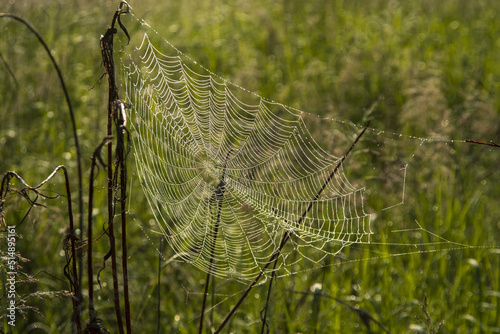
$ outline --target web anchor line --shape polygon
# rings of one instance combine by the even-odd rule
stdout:
[[[399,170],[403,170],[404,171],[403,180],[403,186],[401,200],[400,202],[389,206],[382,209],[380,210],[383,211],[388,210],[396,207],[405,204],[405,198],[406,180],[408,164],[406,164]]]
[[[259,273],[245,291],[235,305],[226,316],[223,321],[214,333],[216,334],[220,332],[228,322],[232,316],[247,296],[252,288],[256,285],[267,269],[271,264],[278,259],[281,252],[286,243],[290,238],[293,233],[293,230],[288,230],[285,234],[278,248],[271,256]],[[328,184],[337,172],[344,161],[353,149],[356,144],[365,132],[370,123],[369,121],[358,135],[350,147],[340,160],[311,202],[295,225],[297,228],[305,218]]]

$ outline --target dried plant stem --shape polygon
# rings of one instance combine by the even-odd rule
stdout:
[[[88,296],[89,302],[88,306],[89,318],[89,324],[93,323],[97,320],[96,317],[94,304],[93,291],[93,277],[92,254],[93,239],[92,232],[92,222],[93,200],[93,190],[94,170],[96,166],[96,160],[98,157],[101,148],[104,143],[103,141],[94,152],[91,161],[89,189],[88,211],[87,232],[88,241],[87,242],[87,264],[88,286]]]
[[[222,209],[224,198],[224,194],[226,186],[225,179],[225,175],[229,156],[232,151],[231,149],[227,154],[222,173],[221,180],[210,199],[209,204],[213,203],[217,203],[217,214],[215,222],[214,230],[213,243],[211,248],[210,261],[208,270],[206,278],[205,288],[203,298],[202,307],[200,317],[199,330],[199,334],[201,334],[203,330],[203,323],[205,310],[208,291],[210,280],[212,274],[212,270],[213,262],[215,254],[215,249],[219,227]]]
[[[158,299],[157,304],[157,334],[161,334],[161,281],[161,270],[162,250],[162,238],[160,238],[158,256],[158,269],[157,282],[158,280],[157,287],[157,295]]]
[[[120,15],[128,12],[128,4],[123,0],[112,18],[111,28],[107,29],[101,40],[101,49],[102,57],[108,79],[108,113],[107,132],[108,136],[112,136],[113,130],[113,123],[116,122],[117,142],[116,163],[113,170],[113,148],[112,143],[108,143],[107,157],[108,163],[108,217],[109,235],[111,246],[111,256],[115,312],[118,326],[118,330],[120,334],[124,332],[120,306],[117,269],[114,226],[115,200],[118,196],[117,191],[117,182],[118,168],[120,171],[120,205],[122,253],[122,272],[125,306],[125,319],[127,332],[131,334],[131,324],[130,307],[128,285],[126,221],[126,172],[124,134],[126,131],[126,124],[125,107],[123,101],[119,100],[118,91],[115,79],[115,69],[113,57],[113,42],[114,36],[117,32],[115,25],[117,22],[128,37],[128,33],[120,21]]]
[[[127,181],[126,158],[124,134],[126,133],[126,125],[125,106],[122,101],[118,100],[115,104],[117,115],[116,119],[117,125],[116,129],[117,133],[117,166],[115,166],[115,173],[119,165],[120,175],[120,207],[121,229],[122,262],[122,272],[125,316],[127,332],[131,334],[131,321],[129,295],[128,274],[127,233],[126,205],[127,189]]]
[[[125,158],[122,150],[122,155],[120,167],[121,178],[120,176],[121,184],[121,213],[122,235],[122,273],[123,285],[125,309],[125,315],[127,332],[131,334],[131,320],[130,307],[129,296],[128,273],[128,258],[127,249],[126,218],[126,175],[126,169]]]
[[[70,286],[74,295],[73,301],[74,319],[75,320],[78,334],[82,332],[81,317],[80,312],[81,300],[78,295],[79,288],[78,273],[76,263],[76,237],[74,233],[74,225],[71,194],[68,173],[66,167],[62,165],[58,165],[54,170],[46,179],[36,186],[31,186],[19,175],[16,172],[10,171],[4,174],[0,188],[0,215],[1,213],[1,207],[9,190],[9,183],[12,178],[15,178],[26,187],[18,193],[24,194],[26,190],[33,191],[37,196],[54,199],[60,196],[58,195],[54,197],[45,195],[39,191],[42,186],[52,179],[59,170],[63,171],[65,179],[65,186],[69,219],[69,227],[70,231],[66,240],[69,239],[70,241],[71,256],[66,264],[64,268],[64,273],[70,282]],[[72,264],[72,268],[71,275],[66,271],[70,263]],[[36,200],[34,201],[29,200],[31,204],[30,210],[36,204]]]
[[[93,183],[95,175],[95,170],[98,160],[102,165],[103,162],[100,156],[102,147],[112,140],[112,137],[105,137],[103,140],[94,151],[91,160],[89,191],[88,216],[87,227],[88,240],[87,243],[87,265],[88,287],[89,305],[88,303],[89,320],[84,333],[99,333],[98,328],[101,327],[98,321],[95,310],[93,294],[94,290],[93,289],[94,284],[93,275],[93,258],[92,254],[93,250],[93,240],[92,223],[93,201],[94,187]]]
[[[205,287],[203,297],[202,307],[200,315],[199,334],[201,334],[203,330],[203,323],[207,297],[211,274],[211,269],[213,265],[213,262],[215,250],[215,245],[217,237],[220,219],[220,213],[222,206],[222,198],[218,202],[218,214],[216,223],[214,228],[214,232],[213,245],[211,251],[209,267],[206,278]]]
[[[478,141],[468,139],[464,142],[475,144],[489,146],[496,147],[500,147],[500,145],[493,142],[492,141],[488,142],[484,142]]]
[[[270,297],[274,279],[275,279],[276,273],[275,271],[278,261],[279,258],[277,257],[274,262],[272,270],[271,277],[267,293],[266,303],[264,308],[261,312],[261,322],[262,320],[261,334],[268,333],[269,333],[269,327],[267,323],[267,315],[269,307]]]
[[[63,90],[71,121],[73,135],[76,152],[77,166],[78,194],[78,211],[79,227],[80,231],[83,231],[84,208],[83,203],[82,167],[81,158],[81,154],[77,131],[76,123],[74,113],[69,95],[62,73],[49,48],[39,33],[24,19],[13,14],[7,13],[0,13],[0,18],[4,17],[13,19],[25,25],[37,38],[44,48],[54,67],[58,75],[61,86]],[[76,299],[77,297],[81,303],[82,269],[80,271],[77,285],[78,289]],[[83,268],[83,258],[79,257],[79,267]]]
[[[82,329],[81,318],[80,313],[81,299],[79,295],[80,289],[80,284],[76,261],[76,247],[75,243],[77,239],[75,232],[73,218],[72,206],[71,199],[71,194],[68,175],[66,168],[62,167],[64,173],[67,198],[68,206],[69,224],[70,246],[71,248],[72,278],[74,289],[74,293],[75,295],[73,299],[74,307],[74,313],[77,330],[78,333],[81,333]]]
[[[107,143],[107,189],[108,211],[108,233],[110,240],[110,247],[113,287],[113,298],[118,330],[120,334],[124,333],[120,304],[118,280],[116,256],[115,246],[114,221],[114,205],[113,162],[113,149],[112,142]],[[108,98],[108,109],[107,132],[108,137],[113,135],[113,121],[114,113],[113,103],[117,98],[117,90],[114,75],[113,50],[113,37],[116,32],[116,28],[110,27],[101,39],[101,47],[103,62],[106,69],[109,83]]]
[[[278,259],[286,243],[293,234],[293,230],[288,230],[284,235],[282,240],[278,248],[274,252],[255,278],[249,285],[235,305],[226,316],[223,321],[214,333],[219,333],[229,321],[238,308],[248,295],[252,288],[256,285],[272,263]],[[305,218],[328,184],[340,168],[347,157],[369,126],[369,122],[358,135],[350,147],[340,160],[329,176],[310,203],[295,225],[299,226]]]
[[[113,151],[112,144],[108,143],[107,147],[108,171],[108,233],[110,241],[111,262],[113,286],[113,300],[115,308],[115,314],[119,333],[122,334],[124,333],[120,304],[120,299],[118,278],[116,253],[115,242],[114,210],[113,199],[114,195],[113,182],[112,155]],[[108,135],[111,133],[108,130]]]

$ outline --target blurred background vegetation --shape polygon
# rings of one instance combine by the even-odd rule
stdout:
[[[361,124],[369,119],[374,129],[419,137],[500,142],[500,50],[500,2],[494,0],[340,1],[191,0],[175,1],[129,1],[137,18],[144,18],[169,41],[215,73],[261,95],[311,113]],[[384,206],[374,198],[367,205],[376,213],[374,245],[353,246],[316,268],[279,279],[272,294],[269,321],[270,333],[336,333],[381,332],[380,328],[357,312],[328,297],[313,296],[311,287],[322,287],[322,294],[337,298],[369,313],[393,333],[412,332],[430,333],[444,320],[441,333],[500,333],[500,228],[498,148],[425,141],[425,149],[414,149],[424,142],[405,137],[394,144],[408,157],[415,150],[404,205],[392,210],[380,211]],[[15,169],[30,184],[40,183],[59,163],[69,167],[74,197],[77,189],[75,153],[69,116],[55,71],[42,48],[26,28],[11,20],[0,20],[1,81],[0,86],[0,173]],[[75,110],[84,166],[84,186],[87,190],[91,153],[105,135],[107,86],[101,61],[99,39],[109,25],[118,1],[98,1],[0,0],[0,11],[14,13],[32,23],[46,41],[63,72]],[[160,313],[162,333],[193,333],[197,327],[205,275],[193,266],[171,261],[162,270],[162,281],[158,286],[158,252],[160,236],[150,231],[156,229],[153,217],[138,185],[131,160],[128,171],[131,183],[129,243],[133,325],[136,332],[154,333],[157,325],[157,288],[161,293]],[[18,250],[26,260],[21,271],[38,279],[18,287],[18,292],[33,309],[25,309],[25,320],[19,315],[14,333],[70,333],[71,301],[58,291],[67,289],[62,272],[65,260],[62,248],[68,225],[64,198],[43,202],[19,228]],[[424,233],[417,241],[434,243],[424,252],[409,253],[412,247],[400,249],[388,243],[415,243],[408,232],[386,238],[393,225],[404,220],[406,229],[416,220],[429,230],[451,241],[485,247],[471,248],[456,245],[455,250],[439,251],[438,239]],[[230,333],[258,333],[266,286],[260,286],[251,294],[230,325]],[[216,280],[213,314],[207,319],[217,325],[245,286],[235,282]],[[103,288],[98,290],[97,313],[111,331],[115,332],[110,269],[102,273]],[[98,234],[105,223],[105,175],[98,175],[94,215]],[[29,206],[18,197],[9,197],[4,208],[8,224],[20,223]],[[44,188],[49,192],[65,193],[61,176]],[[96,259],[101,259],[109,247],[106,237],[98,241]],[[396,202],[401,195],[377,194],[388,202]],[[429,320],[421,308],[427,294]],[[167,259],[174,255],[168,247],[162,254]],[[372,113],[367,111],[376,100],[380,102]],[[6,296],[0,300],[4,314]]]

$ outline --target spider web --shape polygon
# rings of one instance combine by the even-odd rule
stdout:
[[[171,50],[160,50],[155,47],[146,32],[139,47],[133,52],[124,67],[123,75],[127,101],[132,104],[131,123],[137,168],[141,184],[161,230],[170,245],[184,260],[219,277],[243,280],[253,278],[276,250],[286,232],[294,231],[290,246],[282,252],[280,266],[285,269],[303,258],[318,262],[326,256],[338,253],[347,244],[369,242],[371,217],[364,209],[364,187],[355,187],[348,179],[342,165],[299,226],[298,221],[341,158],[324,149],[308,128],[308,114],[258,96],[215,75],[189,59],[169,44]],[[301,256],[288,257],[293,252],[298,252]]]
[[[490,199],[498,197],[497,150],[481,145],[469,145],[465,139],[470,135],[458,133],[459,139],[454,139],[439,117],[435,123],[422,120],[422,126],[387,130],[382,114],[377,114],[376,104],[364,112],[363,119],[371,119],[375,127],[368,129],[300,226],[295,224],[363,127],[344,119],[360,119],[333,111],[313,111],[324,115],[305,112],[265,98],[217,75],[183,53],[141,19],[125,25],[133,33],[132,23],[137,25],[137,35],[131,34],[135,50],[130,45],[122,55],[122,91],[131,105],[129,129],[133,140],[138,176],[155,218],[143,227],[144,221],[137,222],[152,246],[157,243],[148,233],[160,233],[172,248],[164,253],[156,249],[167,265],[180,260],[222,278],[213,282],[211,311],[245,293],[240,284],[254,278],[278,247],[285,233],[293,230],[293,236],[281,253],[274,276],[282,291],[288,291],[299,282],[312,290],[336,291],[337,277],[345,276],[346,286],[351,282],[351,293],[359,280],[373,272],[393,274],[401,268],[401,275],[422,275],[420,259],[446,260],[451,272],[462,263],[497,256],[498,209]],[[202,298],[198,280],[176,282],[175,295],[183,291],[187,306],[190,297]],[[432,105],[426,111],[418,92],[400,113],[409,117],[421,117],[420,110],[432,115]],[[187,323],[199,321],[188,311],[175,316]],[[443,278],[430,270],[426,280],[435,280],[441,287]],[[172,266],[173,270],[187,271],[190,278],[197,277],[188,266]],[[376,278],[375,300],[382,288]],[[269,270],[259,284],[263,284],[272,276]],[[385,280],[390,290],[397,281]],[[258,300],[263,291],[259,289],[252,297]],[[482,220],[484,229],[478,228],[477,219]]]
[[[330,115],[321,116],[299,110],[265,98],[213,73],[183,53],[142,20],[135,19],[137,33],[132,34],[136,47],[128,46],[126,52],[121,52],[123,93],[127,102],[131,104],[130,125],[138,176],[143,190],[155,217],[157,227],[175,252],[175,257],[222,278],[244,281],[253,279],[277,249],[285,233],[293,231],[292,237],[281,253],[277,268],[279,277],[336,265],[329,258],[334,255],[343,260],[352,252],[366,260],[372,252],[378,257],[476,247],[452,241],[458,240],[452,228],[443,235],[434,233],[437,227],[426,228],[428,213],[422,215],[421,198],[440,201],[432,192],[422,192],[443,165],[458,170],[459,166],[473,163],[476,169],[457,177],[457,184],[462,183],[465,191],[462,201],[468,206],[475,204],[478,194],[492,192],[483,175],[491,176],[496,167],[490,148],[469,146],[464,139],[448,139],[445,133],[431,131],[428,138],[368,128],[359,144],[340,168],[299,226],[298,221],[363,127]],[[365,114],[369,118],[376,106],[377,101]],[[439,205],[433,205],[431,212],[439,214]]]

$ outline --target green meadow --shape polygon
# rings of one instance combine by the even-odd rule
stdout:
[[[119,72],[120,58],[140,43],[138,20],[144,19],[165,39],[212,72],[263,97],[333,121],[345,136],[339,147],[330,142],[326,148],[340,157],[368,120],[370,127],[343,166],[347,177],[357,187],[366,187],[365,211],[371,215],[371,241],[347,246],[340,252],[317,261],[305,261],[290,248],[291,271],[279,271],[268,298],[266,323],[269,333],[500,333],[500,148],[494,144],[500,142],[500,2],[492,0],[343,1],[339,0],[297,1],[231,0],[131,1],[133,15],[123,15],[121,21],[131,34],[130,46],[120,27],[115,38],[116,65]],[[1,254],[0,331],[7,333],[76,333],[68,280],[64,275],[66,239],[70,230],[64,177],[60,172],[40,189],[49,199],[24,190],[23,184],[11,178],[8,192],[0,193]],[[23,24],[3,16],[0,20],[0,174],[15,170],[30,186],[40,184],[59,165],[67,166],[76,228],[79,229],[77,159],[70,115],[56,71],[36,37]],[[84,229],[75,235],[82,240],[76,253],[83,258],[82,324],[88,323],[87,235],[86,228],[92,154],[106,135],[108,87],[101,56],[100,38],[109,26],[119,1],[0,0],[0,12],[16,14],[29,22],[46,42],[64,77],[73,108],[82,158]],[[127,254],[132,332],[137,333],[197,333],[207,273],[180,260],[162,236],[138,180],[133,148],[127,159]],[[110,259],[102,263],[111,246],[107,234],[107,170],[101,164],[95,169],[92,216],[93,220],[94,302],[97,317],[110,333],[118,333]],[[203,332],[212,334],[249,284],[217,277],[210,282]],[[260,333],[270,280],[254,287],[221,333]],[[14,300],[8,296],[7,225],[16,225],[17,270]],[[326,142],[333,130],[324,122],[312,121],[307,124],[314,137]],[[15,326],[9,325],[8,306],[11,299],[16,301]],[[116,216],[118,270],[121,274],[120,227]],[[119,279],[121,311],[124,315],[123,280]]]

